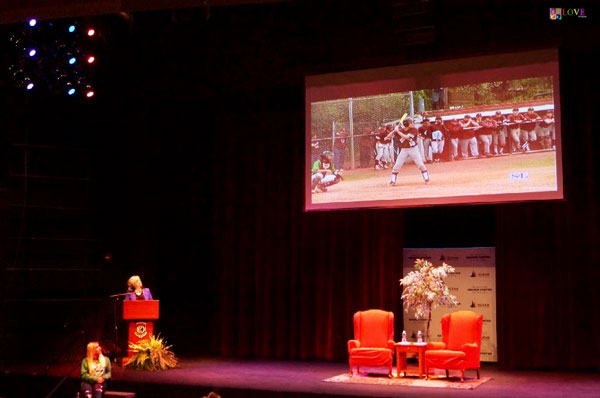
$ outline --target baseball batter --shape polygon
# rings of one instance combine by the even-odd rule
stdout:
[[[416,142],[418,132],[411,119],[405,119],[403,122],[404,128],[397,127],[387,136],[390,137],[397,135],[400,142],[400,152],[392,169],[391,179],[388,185],[392,186],[396,184],[397,180],[397,176],[407,157],[410,157],[421,172],[426,185],[430,183],[428,171],[424,164]]]

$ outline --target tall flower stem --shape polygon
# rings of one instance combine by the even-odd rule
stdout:
[[[431,306],[431,302],[428,306],[428,317],[426,329],[425,338],[425,342],[429,342],[429,334],[431,319],[432,313]]]

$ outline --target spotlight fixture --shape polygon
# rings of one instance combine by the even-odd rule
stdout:
[[[38,21],[34,18],[30,18],[8,36],[11,47],[6,55],[2,53],[2,58],[9,60],[8,69],[15,86],[24,91],[34,91],[38,95],[59,95],[83,98],[90,98],[96,95],[92,87],[99,46],[104,42],[96,39],[97,34],[95,26],[89,25],[84,28],[81,21],[75,20],[50,20]]]
[[[66,82],[65,86],[64,87],[64,91],[68,96],[72,96],[76,93],[76,89],[75,88],[71,82]]]

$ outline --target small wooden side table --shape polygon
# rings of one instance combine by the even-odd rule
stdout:
[[[400,377],[400,373],[403,372],[405,376],[409,372],[418,372],[420,379],[425,374],[424,359],[424,354],[427,347],[427,343],[416,343],[408,342],[406,343],[400,342],[395,344],[397,377]],[[418,368],[408,368],[407,363],[407,353],[418,353]]]

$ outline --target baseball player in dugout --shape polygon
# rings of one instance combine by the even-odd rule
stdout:
[[[536,130],[537,122],[543,120],[535,111],[533,107],[528,107],[527,113],[523,114],[524,121],[521,125],[521,136],[524,142],[524,146],[526,151],[530,150],[532,145],[537,141],[537,137]]]
[[[391,163],[391,139],[387,138],[389,134],[385,125],[381,125],[378,129],[375,137],[376,143],[376,148],[375,169],[380,170],[389,168],[389,164]]]
[[[388,184],[391,186],[396,184],[399,171],[403,165],[407,157],[411,158],[419,169],[426,184],[430,183],[429,173],[422,159],[416,142],[418,131],[415,127],[412,120],[410,118],[402,120],[403,127],[398,126],[388,135],[388,139],[396,135],[400,142],[400,152],[392,169],[391,179]]]

